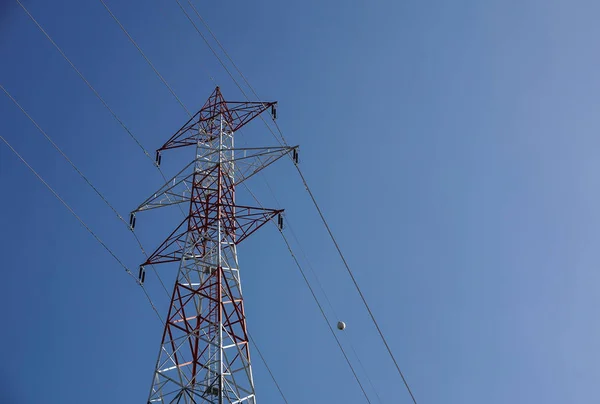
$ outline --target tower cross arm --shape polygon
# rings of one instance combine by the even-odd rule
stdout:
[[[253,102],[225,101],[218,86],[202,108],[191,118],[162,146],[157,151],[157,160],[159,160],[160,153],[164,150],[196,145],[200,142],[203,143],[212,141],[218,134],[220,129],[216,122],[221,116],[226,124],[226,130],[233,132],[237,131],[264,112],[270,109],[274,118],[276,114],[277,101]]]

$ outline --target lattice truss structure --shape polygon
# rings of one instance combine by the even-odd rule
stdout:
[[[255,404],[256,400],[237,253],[237,245],[277,215],[280,226],[282,210],[237,205],[235,201],[235,187],[288,153],[297,159],[297,147],[239,148],[234,147],[234,133],[269,108],[274,116],[276,102],[225,102],[218,86],[200,111],[196,114],[157,151],[157,164],[164,150],[188,146],[195,147],[195,159],[131,213],[130,223],[133,229],[136,214],[143,211],[179,204],[187,206],[187,216],[140,267],[140,277],[143,282],[145,265],[178,262],[179,268],[163,333],[160,350],[147,403],[244,403]]]

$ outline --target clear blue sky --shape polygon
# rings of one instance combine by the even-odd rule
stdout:
[[[308,1],[296,3],[267,0],[255,2],[194,2],[264,100],[279,100],[279,123],[291,144],[301,144],[301,164],[420,404],[599,403],[598,382],[600,222],[600,125],[599,24],[600,3],[593,1]],[[0,144],[1,347],[0,398],[1,403],[145,403],[160,341],[162,328],[137,285],[6,147]],[[123,215],[160,186],[160,176],[138,148],[15,2],[0,1],[0,81]],[[361,403],[365,402],[276,230],[270,225],[250,238],[239,250],[249,327],[291,403]],[[156,150],[187,118],[183,111],[97,0],[28,1],[24,3],[148,150]],[[346,330],[340,336],[356,365],[351,340],[384,403],[410,403],[409,399],[289,161],[281,161],[267,173],[278,203],[258,178],[252,185],[265,205],[284,209]],[[188,107],[197,111],[218,82],[228,99],[243,98],[173,0],[106,1]],[[144,260],[132,236],[8,98],[0,93],[0,131],[132,269]],[[140,215],[136,229],[147,249],[154,249],[176,223],[177,211]],[[280,403],[279,396],[257,354],[253,357],[259,403]],[[258,121],[239,136],[252,146],[275,143]],[[177,171],[192,156],[166,153],[162,163],[168,174]],[[155,277],[149,273],[146,284],[164,313],[166,306]],[[159,269],[170,284],[175,269]]]

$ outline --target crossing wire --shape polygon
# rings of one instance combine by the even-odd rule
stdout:
[[[316,280],[317,284],[327,303],[333,313],[335,318],[340,318],[337,313],[322,284],[317,273],[314,269],[307,255],[294,231],[289,219],[286,216],[285,220],[286,226],[289,230],[301,253],[309,269]],[[371,379],[367,370],[363,364],[350,338],[348,338],[350,343],[349,344],[361,368],[365,374],[372,389],[375,392],[378,402],[382,402],[381,398]],[[264,176],[263,178],[266,186],[278,207],[281,205],[272,188]]]
[[[179,7],[185,15],[194,28],[204,41],[209,48],[213,54],[219,61],[222,66],[223,67],[247,100],[249,100],[249,98],[232,74],[226,66],[213,48],[197,26],[192,19],[179,0],[175,0]],[[370,402],[368,397],[353,368],[348,358],[335,333],[333,333],[334,338],[335,338],[347,361],[356,379],[360,386],[360,387],[368,401]],[[281,143],[277,137],[270,127],[261,115],[260,117],[263,121],[269,130],[281,146]],[[199,13],[191,2],[188,0],[188,2],[197,15],[202,19]],[[306,277],[304,277],[307,284],[312,293],[314,298],[316,299],[316,296],[313,291]],[[326,320],[329,327],[332,331],[331,326],[327,320],[324,312],[323,312],[319,302],[316,300]],[[293,252],[290,245],[288,243],[288,248],[295,260],[297,263],[297,261]],[[288,146],[282,133],[281,132],[281,137],[285,145]],[[144,56],[147,62],[153,67],[148,58]],[[249,86],[252,90],[256,97],[258,98],[253,88]],[[116,18],[112,12],[111,15],[116,21]],[[235,67],[241,75],[241,73],[236,65]],[[298,164],[295,164],[296,168],[299,170]],[[129,39],[133,42],[133,40],[128,34]],[[141,49],[136,45],[136,46],[141,53]],[[184,108],[188,113],[189,114],[188,108]],[[306,183],[305,186],[308,190],[308,186]],[[285,240],[285,235],[281,234],[284,238]],[[213,80],[211,76],[211,81],[212,79],[214,83],[214,78]],[[119,24],[122,28],[122,24]],[[211,30],[211,35],[215,36],[213,35]],[[106,6],[103,1],[104,6]],[[157,71],[153,68],[155,72]],[[243,79],[247,82],[245,78]],[[178,97],[175,98],[179,99]],[[286,242],[287,245],[287,239]]]
[[[82,73],[67,56],[64,52],[27,9],[21,2],[20,0],[16,0],[17,2],[39,29],[59,52],[89,88],[102,103],[112,116],[118,122],[134,141],[157,169],[165,182],[167,180],[164,174],[160,168],[157,161],[153,159],[138,139],[117,115],[104,99],[85,77]],[[185,217],[185,213],[179,204],[178,206],[181,212]],[[169,200],[171,199],[167,196]]]
[[[142,283],[138,280],[128,267],[117,256],[99,237],[76,213],[41,176],[14,148],[4,137],[0,135],[0,138],[10,149],[48,189],[80,223],[94,238],[117,262],[126,272],[142,289],[146,297],[152,308],[161,322],[163,321],[159,313]]]
[[[68,57],[19,0],[16,0],[30,18],[70,65],[111,114],[125,130],[157,168],[166,182],[166,178],[158,166],[140,142],[110,107],[97,91]],[[2,89],[21,110],[34,124],[47,139],[71,165],[75,170],[113,211],[122,222],[129,228],[129,225],[109,202],[53,141],[23,108],[18,103],[8,92],[3,86]],[[173,95],[188,114],[191,115],[189,111],[151,62],[104,2],[100,0],[104,6],[152,68]],[[280,388],[262,354],[260,356],[264,363],[283,398],[287,403],[287,401]],[[167,295],[169,295],[164,283],[153,265],[151,267]],[[145,256],[148,257],[136,233],[132,232],[140,248]],[[258,347],[253,340],[254,346],[258,349]],[[144,287],[144,293],[149,297]],[[181,207],[179,207],[183,214],[185,215]],[[162,325],[164,323],[159,315]],[[137,282],[143,287],[140,281]],[[157,314],[156,308],[153,307]]]
[[[351,279],[368,313],[398,372],[414,404],[417,404],[416,399],[387,341],[351,269],[320,207],[317,202],[313,193],[307,181],[298,164],[293,162],[300,176],[301,180],[313,203],[318,213],[320,218],[326,229],[343,263],[345,268]],[[253,88],[221,44],[193,4],[188,0],[188,1],[203,24],[208,30],[213,38],[248,86],[256,98],[260,99]],[[240,90],[244,96],[248,99],[246,94],[214,50],[212,48],[202,34],[201,35],[204,40]],[[277,122],[273,120],[275,126],[281,139],[281,145],[289,146]],[[273,136],[277,137],[265,120],[261,118]],[[199,33],[201,32],[196,28]]]
[[[271,369],[267,363],[266,359],[259,348],[251,334],[248,331],[248,335],[257,352],[258,353],[266,368],[277,388],[285,403],[289,403],[288,402],[284,394]]]
[[[131,228],[122,216],[107,199],[91,182],[78,168],[74,163],[52,139],[33,118],[20,104],[8,91],[1,83],[0,87],[4,92],[12,101],[34,125],[51,144],[55,148],[80,176],[94,191],[113,212],[122,223],[129,229]],[[148,256],[138,236],[133,232],[131,232],[137,242],[139,247],[144,255],[148,258]],[[153,270],[163,288],[168,294],[167,290],[154,265],[150,266]]]
[[[108,6],[103,0],[99,0],[114,20],[132,43],[140,53],[155,73],[160,79],[181,106],[186,112],[187,114],[191,116],[191,114],[184,104],[164,78],[158,71],[140,47],[121,23]]]
[[[277,226],[280,234],[296,266],[300,272],[303,279],[319,309],[319,310],[344,357],[353,374],[353,375],[359,386],[365,398],[369,404],[371,404],[371,402],[347,354],[333,328],[326,314],[307,277],[304,270],[297,257],[293,251],[291,246],[281,227]],[[255,195],[244,182],[243,184],[254,200],[258,203],[260,207],[264,209],[264,207]],[[273,217],[270,222],[275,223]]]
[[[72,161],[48,135],[41,127],[6,89],[0,83],[0,88],[27,117],[55,148],[69,163],[73,168],[87,183],[127,227],[129,227],[124,219],[113,206],[75,165]],[[64,201],[32,168],[16,150],[3,138],[2,139],[6,144],[32,171],[48,188],[69,210],[95,238],[117,261],[120,265],[124,267],[128,274],[133,277],[137,284],[141,286],[153,309],[158,316],[160,321],[164,326],[164,322],[155,307],[143,285],[122,262],[96,235]],[[267,370],[275,384],[283,399],[287,404],[288,402],[272,372],[272,371],[255,341],[249,333],[249,335],[252,343],[256,349]],[[139,239],[136,234],[132,232],[138,243],[143,253],[148,257]],[[166,288],[160,277],[156,274],[163,288],[168,295]]]
[[[0,138],[10,149],[51,192],[95,239],[124,269],[129,276],[141,287],[148,301],[160,321],[164,326],[164,321],[156,308],[143,284],[141,283],[123,262],[96,234],[74,211],[59,195],[15,149],[5,138],[0,135]],[[249,334],[251,341],[262,360],[265,366],[276,386],[285,403],[289,403],[288,402],[282,390],[266,360],[252,336]],[[90,186],[94,187],[91,183]]]
[[[158,71],[153,64],[116,16],[110,9],[106,3],[102,0],[99,0],[103,5],[113,19],[140,53],[155,73],[160,79],[189,116],[191,116],[190,112],[172,88]],[[380,397],[360,359],[357,354],[354,346],[350,344],[353,351],[360,365],[367,377],[369,383],[377,396],[378,400],[381,401]],[[273,380],[280,392],[285,401],[285,398],[281,390],[262,354],[255,343],[251,336],[250,337],[269,372]],[[324,290],[317,277],[318,285],[325,296],[335,315],[335,311]],[[271,193],[276,200],[273,190],[265,179],[265,181]],[[200,19],[202,18],[191,2],[190,4]],[[234,65],[239,74],[246,80],[240,70]],[[214,82],[214,79],[209,75],[210,79]],[[314,270],[310,267],[310,268],[314,275]],[[299,242],[296,237],[296,241],[299,245]],[[211,35],[215,38],[211,30]],[[207,25],[207,27],[210,32],[210,28]],[[303,251],[303,253],[306,258],[306,254]],[[289,220],[287,220],[288,224],[289,226]]]
[[[322,284],[307,255],[301,245],[291,225],[290,221],[286,218],[285,220],[286,226],[289,230],[300,251],[306,262],[309,269],[313,275],[317,282],[319,288],[324,296],[327,303],[333,313],[335,318],[340,318],[337,314],[335,309],[332,304]],[[350,341],[350,346],[359,364],[366,376],[369,383],[376,396],[379,403],[382,402],[381,398],[371,379],[356,350],[351,340]]]
[[[51,37],[43,28],[22,3],[20,0],[16,0],[17,2],[41,31],[60,53],[95,95],[109,111],[117,122],[121,125],[149,159],[156,165],[156,163],[137,138],[127,127],[123,122],[110,107],[91,84],[67,56]]]
[[[130,41],[136,48],[148,64],[174,97],[187,114],[191,117],[191,113],[172,88],[160,73],[135,40],[129,33],[117,17],[103,0],[99,0],[113,19],[125,34]],[[266,360],[252,336],[249,334],[250,339],[272,379],[284,401],[284,402],[288,403],[287,399],[284,394],[271,369]],[[210,78],[214,83],[214,79],[209,75]]]
[[[137,144],[142,151],[150,160],[157,169],[164,181],[168,181],[158,164],[149,154],[134,134],[129,129],[122,120],[118,117],[114,111],[80,71],[68,57],[65,53],[39,23],[22,3],[18,0],[16,0],[17,2],[29,17],[69,64],[78,75],[95,95],[114,118],[123,128]],[[155,274],[166,291],[164,284],[157,271],[151,266]],[[186,215],[181,206],[177,205],[183,216],[187,216]],[[134,234],[144,254],[146,254],[137,237],[134,232]],[[167,198],[170,202],[170,198],[167,194]]]

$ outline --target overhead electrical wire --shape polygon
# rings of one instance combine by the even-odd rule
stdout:
[[[161,322],[163,322],[162,318],[156,308],[144,286],[124,263],[99,237],[75,212],[41,176],[14,148],[4,137],[0,135],[0,138],[10,149],[48,189],[80,223],[94,238],[117,262],[136,283],[141,287],[149,303]]]
[[[124,269],[129,276],[141,287],[150,305],[160,321],[164,326],[164,321],[160,315],[156,307],[144,286],[135,276],[123,262],[96,234],[75,212],[59,195],[15,149],[4,137],[0,135],[0,138],[9,148],[47,188],[80,223],[94,238]],[[250,339],[276,386],[285,403],[289,403],[282,390],[266,360],[252,336],[249,334]]]
[[[118,19],[103,0],[99,0],[107,10],[111,16],[134,45],[142,55],[146,61],[172,94],[187,113],[187,114],[191,116],[191,114],[187,108],[176,94],[172,88],[158,71],[136,42],[131,36],[120,21]],[[244,95],[248,99],[247,95],[239,85],[231,73],[224,64],[223,64],[218,55],[211,46],[209,42],[195,24],[179,0],[175,0],[184,14],[202,38],[206,44],[221,63],[223,67],[234,81],[238,88]],[[335,333],[333,334],[349,364],[353,373],[355,376],[360,386],[360,387],[368,401],[370,402],[367,395],[354,370],[348,358],[339,341]],[[201,18],[198,12],[191,2],[187,1],[192,7],[198,16]],[[367,377],[378,397],[380,397],[374,388],[367,373]],[[325,315],[326,322],[332,331],[331,326]],[[362,363],[357,355],[357,359],[362,367]],[[290,251],[293,256],[293,251],[291,250],[291,246],[289,246]],[[210,79],[214,82],[214,79],[209,75]],[[239,70],[236,65],[236,70],[241,74]],[[310,289],[312,293],[312,289],[308,283]],[[353,345],[352,348],[356,354]],[[260,117],[264,122],[264,118]],[[316,297],[313,293],[314,298],[316,299]],[[317,299],[316,302],[320,305]],[[273,379],[276,384],[278,383]],[[271,129],[271,133],[274,134]],[[307,283],[308,281],[307,277],[306,279]],[[265,361],[265,365],[268,366]],[[252,88],[255,95],[256,94]],[[278,141],[280,144],[282,143]]]
[[[20,1],[16,0],[19,5],[23,8],[30,18],[67,61],[80,77],[100,100],[113,116],[139,146],[146,156],[150,158],[153,163],[159,170],[164,179],[167,180],[158,166],[143,146],[139,141],[110,107],[97,91],[60,48]],[[124,219],[108,201],[66,155],[52,140],[35,121],[18,103],[8,92],[3,86],[2,89],[6,94],[34,124],[47,139],[71,165],[75,170],[113,211],[117,216],[128,228],[130,227]],[[115,21],[142,55],[147,62],[176,99],[188,115],[192,116],[181,100],[154,66],[149,59],[120,22],[108,7],[104,1],[100,1]],[[259,352],[260,356],[276,386],[281,394],[283,399],[287,404],[287,400],[265,359],[263,355]],[[165,291],[169,297],[169,295],[164,283],[153,265],[151,266]],[[148,257],[137,235],[132,232],[140,248],[146,257]],[[254,340],[251,340],[258,352],[259,349]],[[137,281],[142,287],[141,282]],[[165,322],[161,320],[162,325]]]
[[[26,7],[22,4],[20,0],[16,0],[16,1],[45,36],[59,52],[89,88],[96,96],[110,113],[113,117],[123,128],[135,142],[143,152],[150,160],[155,167],[156,167],[164,181],[168,180],[167,179],[157,163],[143,146],[136,136],[131,131],[117,115],[95,88],[91,84],[82,73],[68,57],[65,53],[44,29],[33,16]],[[182,208],[178,205],[181,212],[185,217],[185,213]],[[171,199],[167,196],[169,200]]]
[[[108,6],[103,0],[99,0],[114,20],[132,43],[140,53],[149,65],[162,82],[168,89],[175,98],[180,105],[186,112],[187,114],[191,116],[191,114],[184,104],[164,78],[158,71],[140,47],[121,23]]]
[[[113,212],[122,223],[128,228],[130,227],[123,217],[107,199],[91,182],[77,167],[74,163],[41,127],[25,109],[20,104],[8,91],[5,87],[0,84],[0,88],[23,113],[34,125],[38,130],[64,158],[79,175],[94,191]],[[148,258],[148,256],[138,236],[133,232],[131,232],[137,242],[139,247],[144,255]],[[164,290],[168,293],[168,292],[154,265],[150,266],[153,270]]]
[[[313,275],[317,282],[319,288],[324,296],[327,303],[333,313],[335,318],[340,318],[337,314],[335,309],[330,300],[324,288],[321,283],[318,275],[314,269],[307,255],[301,245],[291,225],[290,221],[286,217],[286,226],[289,230],[300,251],[306,262],[309,269]],[[348,338],[350,343],[349,344],[361,368],[365,374],[370,385],[372,389],[375,393],[379,403],[383,403],[382,402],[381,398],[370,377],[358,354],[355,349],[354,345],[349,336]],[[347,330],[345,333],[350,334]]]
[[[124,26],[108,6],[103,0],[99,0],[113,19],[119,26],[130,41],[136,48],[148,64],[174,97],[187,114],[191,117],[191,113],[173,89],[164,78],[134,39],[129,33]],[[257,351],[270,376],[277,388],[285,403],[288,402],[282,390],[266,360],[252,336],[248,333],[252,344],[253,344]],[[209,76],[212,81],[214,82],[213,78]]]
[[[273,381],[277,388],[285,403],[289,403],[288,402],[282,390],[273,373],[266,360],[251,334],[248,331],[248,335],[257,352],[261,358],[265,366]]]
[[[368,403],[370,404],[371,402],[351,362],[329,320],[323,308],[310,283],[301,264],[292,249],[290,244],[281,227],[278,226],[279,232],[293,260],[301,274],[303,279],[319,309],[319,310],[344,357],[351,370],[353,375]],[[262,209],[264,207],[255,195],[249,188],[248,186],[245,186],[246,189]],[[275,223],[273,218],[269,219],[274,223]]]
[[[343,347],[324,311],[322,306],[319,301],[310,283],[290,245],[282,230],[279,231],[296,265],[300,271],[302,276],[314,299],[330,331],[335,339],[347,362],[364,396],[368,403],[372,403],[371,402],[361,382]]]
[[[55,47],[81,78],[112,115],[126,131],[130,136],[134,140],[144,153],[153,163],[158,169],[158,166],[140,142],[127,127],[124,123],[109,106],[106,102],[100,95],[97,91],[79,70],[75,66],[58,45],[54,41],[50,36],[41,26],[37,21],[19,0],[16,0],[17,2],[23,9],[28,15],[31,19],[47,38]],[[156,69],[154,66],[129,34],[102,0],[100,0],[107,10],[119,25],[124,32],[140,52],[155,72],[175,97],[180,104],[186,111],[189,115],[189,111],[187,109],[172,89]],[[191,19],[181,4],[178,0],[176,0],[181,9],[185,13],[189,20],[194,26],[198,32],[203,38],[206,43],[211,49],[215,55],[219,60],[227,72],[247,99],[248,97],[243,90],[239,85],[231,73],[222,62],[214,50]],[[89,181],[74,165],[66,156],[46,134],[42,131],[48,139],[67,160],[73,167],[99,195],[111,208],[123,222],[127,225],[123,218],[118,213]],[[134,232],[135,237],[143,251],[143,248],[137,237]],[[274,134],[264,119],[261,117],[273,135]],[[280,129],[278,128],[283,141],[285,142],[285,138],[283,136]],[[291,245],[289,249],[295,259],[295,256],[291,250]],[[193,5],[190,3],[194,9],[199,16],[199,14]],[[160,174],[165,178],[163,174],[159,167]],[[237,69],[241,76],[241,73],[236,65],[236,71]],[[312,289],[308,283],[307,283],[311,291],[312,293]],[[361,388],[365,394],[368,399],[361,384]],[[255,95],[257,93],[251,88]],[[28,115],[25,111],[21,108],[24,113]],[[344,355],[347,359],[347,357],[344,351]],[[338,340],[338,344],[342,347]],[[331,327],[328,321],[329,326],[331,330]],[[334,335],[337,341],[337,336]],[[40,130],[39,125],[36,124]],[[244,76],[244,80],[247,81]],[[160,278],[157,273],[157,277]],[[357,381],[360,383],[357,377]],[[35,121],[31,120],[33,121],[35,125]],[[305,278],[306,282],[308,280]],[[264,364],[268,367],[266,363]],[[276,384],[278,383],[274,380]],[[214,81],[214,79],[210,78]],[[250,87],[249,83],[247,83]],[[32,118],[28,116],[30,119]],[[353,373],[355,373],[353,369]],[[163,286],[164,289],[164,283]]]
[[[142,284],[122,261],[118,257],[96,234],[74,211],[58,194],[37,172],[13,147],[5,138],[0,135],[0,138],[10,149],[52,193],[69,211],[80,223],[111,256],[123,267],[126,272],[142,289],[148,301],[160,321],[164,326],[164,321],[155,306],[145,288]],[[285,403],[289,403],[288,402],[283,392],[272,371],[258,346],[250,334],[249,335],[251,341],[266,367],[277,388]]]
[[[117,122],[121,125],[149,159],[156,165],[156,163],[137,138],[127,127],[123,122],[110,107],[91,84],[67,56],[51,37],[43,28],[22,3],[20,0],[15,1],[20,5],[30,18],[70,65],[96,96],[109,111]]]
[[[188,115],[191,116],[190,112],[172,88],[154,66],[150,60],[146,55],[141,48],[136,42],[116,16],[110,9],[106,3],[102,0],[99,0],[103,5],[109,13],[113,19],[119,26],[124,33],[125,33],[128,38],[144,58],[148,64],[159,78],[160,78],[163,83],[168,89]],[[367,378],[379,400],[379,396],[373,385],[369,376],[357,355],[355,350],[353,346],[350,348],[352,348],[358,360],[360,365],[363,369],[367,375]],[[260,355],[272,378],[277,387],[284,398],[285,399],[278,384],[270,370],[268,365],[262,354],[259,351],[259,355]],[[192,24],[193,24],[191,19],[181,4],[178,0],[176,0],[181,9],[182,9]],[[260,204],[258,200],[252,193],[246,185],[244,184],[248,190],[253,196],[256,201]],[[253,340],[250,335],[253,344],[254,344],[258,352],[258,347]],[[352,370],[356,377],[357,377],[351,364],[348,362]],[[274,194],[267,181],[267,185],[271,191],[274,197]],[[202,35],[195,25],[194,26],[200,35]],[[345,352],[342,347],[342,351],[347,359]],[[214,79],[209,75],[210,79],[214,82]],[[199,15],[191,3],[190,3],[198,15]],[[337,341],[337,337],[334,333],[334,336]],[[322,286],[319,283],[319,285],[323,291]],[[329,325],[329,320],[325,317],[328,323]],[[207,44],[206,38],[203,38]],[[317,304],[321,304],[318,301],[317,299]],[[285,238],[285,235],[281,235]],[[216,54],[214,55],[219,57]],[[289,248],[291,249],[291,245]],[[362,390],[362,384],[361,387]],[[357,380],[358,382],[358,377]],[[360,380],[359,383],[360,385]],[[364,388],[363,391],[364,393]],[[367,399],[368,401],[368,396]]]
[[[158,164],[150,155],[138,139],[118,116],[99,93],[91,84],[60,47],[52,38],[49,34],[33,16],[26,7],[22,4],[20,0],[16,0],[16,1],[44,35],[58,51],[69,64],[82,80],[100,101],[113,117],[130,136],[157,169],[164,181],[167,181],[166,177],[160,168]],[[153,271],[166,291],[166,288],[156,269],[152,266]],[[177,205],[183,216],[186,215],[181,206]],[[138,236],[134,234],[144,254],[146,254],[137,237]],[[170,198],[167,194],[167,198],[170,202]]]
[[[286,226],[289,230],[301,253],[309,269],[316,281],[318,286],[333,314],[336,319],[340,318],[337,313],[322,284],[317,273],[314,269],[307,255],[294,231],[289,219],[286,216],[285,220]],[[381,398],[374,384],[371,379],[367,370],[363,364],[358,354],[350,337],[348,337],[349,344],[360,366],[377,398],[378,402],[382,402]],[[281,205],[272,188],[264,176],[263,178],[266,186],[278,207]],[[349,334],[351,333],[347,332],[345,333]]]
[[[124,224],[129,228],[128,224],[109,201],[105,197],[77,167],[58,145],[53,141],[41,127],[7,90],[0,83],[0,88],[26,116],[73,168],[85,181]],[[64,201],[32,168],[12,146],[3,138],[2,139],[6,144],[21,160],[48,188],[69,210],[96,239],[108,251],[136,282],[143,290],[149,302],[163,325],[164,323],[149,295],[141,282],[131,272],[123,263],[96,235]],[[284,401],[288,402],[264,357],[254,339],[250,336],[252,342],[272,379],[280,393]],[[131,232],[135,238],[142,252],[147,258],[148,256],[138,236],[133,232]],[[162,280],[153,265],[151,265],[160,283],[169,297],[168,292]]]
[[[359,295],[389,354],[414,404],[417,404],[416,399],[384,335],[347,261],[319,205],[318,204],[312,191],[298,164],[294,162],[303,184],[318,212],[319,216],[325,227]],[[190,0],[188,1],[203,24],[208,30],[215,41],[251,90],[257,99],[261,99],[224,48]],[[220,58],[197,27],[192,23],[211,50],[245,97],[249,100],[246,94]],[[276,121],[272,120],[281,138],[282,145],[288,146],[282,131]],[[260,117],[276,139],[277,137],[264,118]]]

